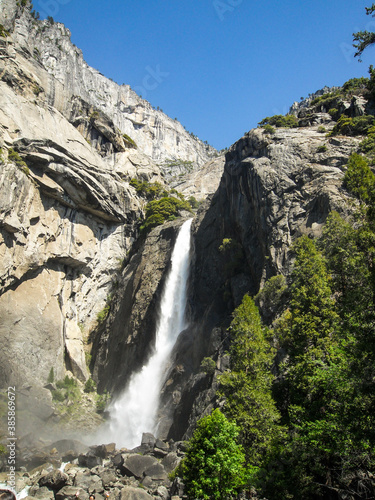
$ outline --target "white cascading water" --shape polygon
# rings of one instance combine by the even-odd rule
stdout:
[[[156,429],[156,417],[160,392],[162,386],[165,367],[178,336],[180,332],[186,328],[185,317],[187,284],[189,272],[190,258],[190,234],[192,218],[184,223],[180,229],[174,248],[171,261],[171,268],[164,287],[161,301],[159,322],[157,326],[154,351],[147,363],[143,366],[141,372],[134,373],[124,393],[108,408],[111,416],[109,438],[119,446],[130,448],[140,445],[143,431],[154,433]]]

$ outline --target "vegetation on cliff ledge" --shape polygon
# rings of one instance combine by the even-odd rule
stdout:
[[[155,227],[162,224],[166,221],[170,221],[176,218],[184,211],[191,212],[197,206],[197,202],[194,197],[190,197],[189,200],[185,200],[184,196],[174,189],[169,191],[165,186],[158,182],[151,183],[146,181],[141,181],[135,178],[130,180],[130,185],[135,188],[138,195],[143,197],[148,200],[145,210],[145,219],[140,228],[142,234],[146,234]]]

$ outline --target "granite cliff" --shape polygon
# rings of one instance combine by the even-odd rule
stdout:
[[[295,128],[279,128],[272,134],[261,128],[250,131],[232,146],[224,157],[186,132],[180,123],[155,110],[126,85],[117,85],[86,64],[81,51],[70,42],[70,31],[61,24],[33,19],[27,2],[4,0],[0,7],[0,179],[0,340],[0,388],[13,384],[23,391],[27,408],[35,398],[44,398],[46,411],[37,417],[44,422],[59,423],[47,381],[53,368],[55,381],[70,373],[83,385],[92,375],[100,393],[118,394],[147,357],[153,343],[160,296],[178,228],[187,216],[186,212],[147,233],[140,231],[148,198],[136,189],[134,182],[156,183],[166,189],[176,188],[186,196],[202,201],[193,221],[194,254],[189,285],[189,327],[178,337],[159,405],[160,437],[178,440],[190,436],[197,419],[215,405],[216,377],[200,369],[203,358],[210,357],[216,362],[216,375],[228,366],[226,330],[233,310],[247,292],[254,295],[270,276],[289,273],[291,264],[287,249],[300,234],[318,236],[331,209],[346,214],[348,194],[342,187],[343,169],[351,152],[357,149],[360,137],[325,137],[320,128],[330,131],[335,123],[323,105],[314,106],[310,100],[291,107],[299,126]],[[363,113],[364,99],[355,97],[351,102],[342,101],[336,105],[354,117]]]

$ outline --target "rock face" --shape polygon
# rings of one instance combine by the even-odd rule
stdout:
[[[185,215],[152,230],[147,237],[138,233],[146,201],[138,196],[131,184],[132,178],[178,188],[186,197],[193,196],[202,202],[193,222],[194,255],[189,285],[190,326],[181,334],[174,349],[159,405],[159,438],[178,439],[190,436],[198,419],[216,404],[216,376],[228,366],[226,331],[233,311],[245,293],[255,294],[268,277],[290,273],[289,245],[301,234],[319,236],[329,211],[347,212],[347,194],[342,188],[343,167],[361,139],[344,137],[328,138],[317,128],[323,124],[328,131],[335,125],[324,106],[311,110],[308,101],[292,107],[301,127],[294,129],[279,129],[271,136],[262,129],[252,130],[230,148],[225,157],[210,158],[215,151],[184,131],[183,127],[149,105],[126,86],[113,83],[84,62],[82,54],[70,41],[70,32],[62,24],[34,20],[28,9],[14,0],[4,0],[0,6],[0,22],[11,34],[0,38],[0,342],[0,388],[15,384],[21,391],[24,407],[41,400],[36,416],[43,421],[54,418],[50,390],[44,387],[53,367],[56,380],[70,373],[84,383],[92,373],[100,392],[120,393],[132,372],[144,364],[153,344],[159,301],[176,235]],[[86,497],[90,491],[102,491],[113,482],[118,498],[165,497],[166,475],[174,468],[180,456],[164,442],[153,443],[153,459],[133,455],[113,457],[113,471],[102,471],[103,457],[96,452],[82,453],[77,460],[86,469],[64,477],[47,477],[40,483],[41,497],[72,498],[80,487]],[[360,98],[339,104],[352,116],[361,115],[365,105]],[[207,373],[199,367],[206,356],[215,360],[214,373]],[[141,479],[149,491],[133,491]],[[117,469],[128,478],[131,473],[134,480],[120,480]],[[92,357],[89,368],[85,359],[90,350]]]
[[[35,394],[42,394],[52,369],[56,381],[70,373],[84,383],[90,375],[86,359],[91,347],[89,334],[106,315],[111,296],[118,286],[124,262],[139,234],[139,222],[143,216],[145,200],[139,198],[130,183],[131,178],[165,184],[162,170],[154,161],[167,165],[173,176],[173,164],[179,169],[179,162],[193,170],[204,163],[215,151],[186,132],[178,122],[155,110],[127,86],[119,86],[86,64],[80,51],[70,42],[70,32],[62,25],[33,19],[27,2],[4,0],[0,6],[0,23],[10,34],[0,38],[0,337],[2,348],[0,355],[0,387],[15,385],[29,397],[30,385],[35,386]],[[109,340],[110,352],[105,352],[103,336],[93,358],[103,360],[99,368],[95,368],[100,385],[114,388],[123,374],[134,368],[147,351],[151,333],[138,337],[136,325],[152,324],[152,316],[148,317],[168,260],[169,240],[173,237],[173,229],[154,249],[159,251],[159,272],[155,272],[140,254],[136,256],[151,283],[145,297],[152,303],[142,302],[135,291],[131,304],[123,306],[128,324],[128,337],[118,341],[133,346],[126,356],[116,349],[116,335]],[[42,419],[51,418],[51,400],[44,407]],[[158,237],[151,237],[145,245],[147,256]],[[124,359],[129,367],[116,370]]]
[[[317,125],[308,128],[278,129],[274,135],[268,135],[261,129],[252,130],[231,147],[226,156],[224,173],[218,191],[201,209],[194,223],[194,237],[195,257],[190,286],[191,322],[189,329],[181,335],[175,348],[175,360],[162,394],[160,413],[172,424],[165,434],[170,437],[190,437],[197,419],[210,409],[215,401],[215,379],[199,370],[203,357],[214,357],[219,373],[225,366],[226,329],[229,325],[233,308],[239,305],[245,293],[255,294],[267,278],[280,273],[288,275],[291,265],[288,249],[293,240],[303,234],[319,236],[328,214],[333,210],[346,214],[348,197],[342,187],[343,168],[351,152],[358,144],[358,139],[345,137],[328,139],[318,131],[318,123],[324,121],[328,131],[333,124],[328,114],[316,115]],[[225,238],[230,245],[223,245]],[[169,413],[174,406],[174,414]]]
[[[120,131],[117,147],[122,144],[123,134],[129,136],[143,153],[151,157],[154,161],[177,160],[192,162],[195,168],[200,166],[216,153],[214,149],[189,134],[178,121],[170,118],[161,111],[156,110],[145,100],[140,97],[127,85],[119,85],[105,77],[96,70],[87,65],[80,50],[70,40],[71,32],[61,24],[34,20],[26,7],[16,20],[12,34],[16,47],[37,67],[42,67],[46,74],[38,75],[37,83],[40,93],[44,92],[48,103],[56,108],[73,123],[87,129],[84,123],[97,118],[96,131],[108,139],[108,129],[104,121],[100,122],[100,114],[110,117],[115,127]],[[7,25],[12,29],[13,12],[18,9],[15,0],[4,0],[3,16],[7,15]],[[154,68],[150,76],[152,83],[158,84],[161,72],[159,68]]]

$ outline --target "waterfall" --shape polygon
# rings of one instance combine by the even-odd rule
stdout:
[[[110,406],[109,411],[111,416],[110,427],[110,437],[117,445],[132,448],[140,444],[143,432],[156,432],[156,416],[165,367],[178,336],[180,332],[186,328],[185,316],[187,283],[189,273],[190,257],[190,234],[192,218],[181,226],[172,254],[170,270],[164,286],[161,301],[159,319],[156,330],[155,345],[153,352],[148,360],[141,370],[132,376],[127,387],[122,395]]]

